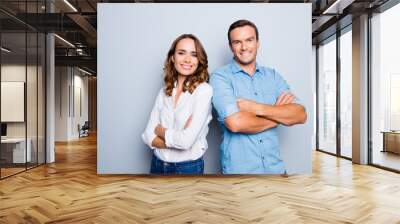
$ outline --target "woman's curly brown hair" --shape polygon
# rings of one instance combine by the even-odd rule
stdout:
[[[175,39],[171,46],[170,50],[168,52],[167,57],[165,61],[164,68],[164,72],[165,92],[167,96],[172,96],[172,92],[176,81],[177,83],[178,73],[174,67],[174,63],[172,60],[172,56],[174,55],[176,47],[179,41],[183,39],[189,38],[193,40],[195,44],[196,52],[199,63],[197,68],[193,75],[188,76],[185,80],[183,84],[183,92],[188,91],[192,94],[198,85],[204,82],[208,82],[209,78],[208,67],[208,62],[207,55],[201,43],[198,38],[191,34],[184,34]]]

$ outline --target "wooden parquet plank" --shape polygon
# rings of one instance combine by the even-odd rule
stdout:
[[[317,152],[313,154],[313,174],[284,176],[242,175],[222,176],[218,175],[190,176],[108,175],[96,175],[96,137],[92,136],[68,143],[58,143],[56,149],[56,163],[39,167],[1,181],[0,182],[0,223],[155,223],[307,223],[400,223],[400,175],[368,166],[355,165],[348,161]]]

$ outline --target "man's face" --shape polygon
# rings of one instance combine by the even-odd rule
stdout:
[[[234,29],[230,32],[230,36],[231,40],[230,46],[235,58],[238,63],[244,65],[248,65],[256,61],[257,50],[259,46],[259,43],[256,37],[256,32],[254,28],[250,26],[239,27]]]

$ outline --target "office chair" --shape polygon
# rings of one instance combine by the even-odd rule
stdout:
[[[80,125],[78,125],[79,133],[79,138],[82,137],[86,137],[90,134],[88,133],[90,128],[89,121],[85,121],[85,122],[80,128]]]

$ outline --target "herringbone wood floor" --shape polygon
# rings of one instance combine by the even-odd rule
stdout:
[[[75,142],[56,144],[56,163],[40,167],[4,180],[0,181],[0,223],[180,223],[374,223],[400,223],[400,175],[368,166],[353,165],[350,161],[339,159],[322,153],[314,152],[313,175],[273,176],[212,176],[190,177],[165,177],[118,175],[100,176],[96,174],[96,137],[89,137]]]

